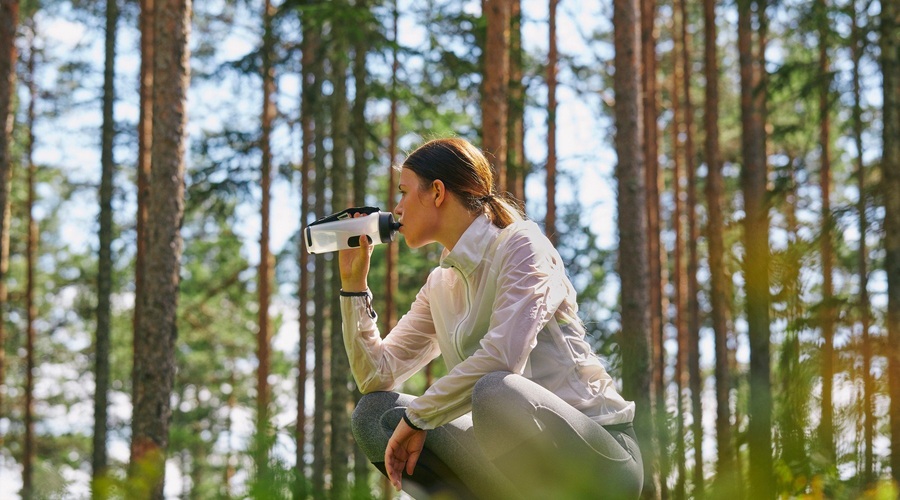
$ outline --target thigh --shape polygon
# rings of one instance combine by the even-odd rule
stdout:
[[[476,384],[473,400],[473,414],[476,437],[491,459],[504,462],[503,471],[520,475],[514,482],[523,483],[542,472],[553,483],[538,485],[547,488],[578,488],[579,496],[593,491],[608,498],[624,496],[609,490],[639,492],[643,474],[638,448],[618,431],[612,433],[551,392],[524,377],[506,372],[499,372],[486,376]]]

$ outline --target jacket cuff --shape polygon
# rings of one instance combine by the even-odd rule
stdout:
[[[416,430],[429,430],[427,424],[423,421],[416,415],[407,408],[403,415],[403,419],[407,424],[407,425]]]
[[[417,431],[421,431],[426,430],[421,428],[411,421],[407,413],[405,411],[402,417],[406,424],[413,429]]]
[[[353,304],[352,308],[360,306],[357,301],[361,301],[366,314],[371,320],[375,320],[378,317],[372,305],[372,295],[370,289],[363,292],[346,292],[342,290],[340,292],[340,302],[347,304]],[[345,320],[348,316],[344,316]],[[342,304],[342,311],[344,307]]]

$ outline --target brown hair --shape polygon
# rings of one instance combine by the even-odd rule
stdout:
[[[490,164],[483,153],[466,140],[459,138],[444,138],[429,141],[418,148],[406,158],[401,168],[407,168],[416,174],[421,180],[423,187],[430,185],[434,180],[441,180],[449,192],[454,193],[469,211],[476,213],[482,210],[497,227],[503,228],[524,218],[517,204],[506,196],[493,190],[493,174]]]

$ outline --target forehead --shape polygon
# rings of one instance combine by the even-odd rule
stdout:
[[[405,186],[410,187],[418,184],[418,176],[411,170],[407,168],[401,168],[399,180],[400,184]]]

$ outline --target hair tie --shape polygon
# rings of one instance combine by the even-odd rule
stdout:
[[[489,194],[478,199],[481,203],[485,203],[489,202],[495,198],[495,196],[493,193],[489,193]]]

